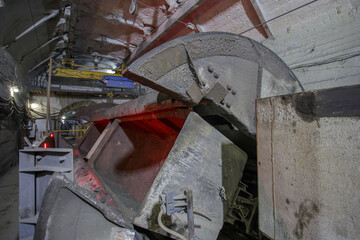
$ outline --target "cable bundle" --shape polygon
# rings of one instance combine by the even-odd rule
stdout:
[[[46,113],[43,113],[30,108],[30,111],[41,117],[46,118]],[[51,117],[58,117],[60,113],[61,112],[56,112],[58,113],[53,113],[52,112]]]
[[[8,118],[12,117],[14,118],[16,122],[26,124],[26,122],[29,118],[29,115],[25,106],[21,107],[17,105],[14,98],[7,99],[0,97],[0,120],[8,119]]]

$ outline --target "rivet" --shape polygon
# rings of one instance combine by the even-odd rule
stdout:
[[[214,72],[213,75],[215,79],[216,77],[216,80],[219,76],[218,73]]]
[[[234,95],[236,95],[237,91],[234,89],[230,92]]]
[[[222,104],[220,105],[224,105],[225,103],[223,99],[220,103]]]
[[[231,103],[227,102],[226,105],[229,109],[231,107]]]
[[[208,70],[211,74],[212,73],[214,69],[213,68],[211,65],[208,65]]]
[[[231,91],[230,90],[232,89],[230,85],[228,83],[227,88],[227,90]]]

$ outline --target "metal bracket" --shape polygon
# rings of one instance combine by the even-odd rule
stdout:
[[[235,221],[239,221],[244,223],[247,234],[250,234],[253,228],[254,219],[256,219],[256,213],[258,206],[258,199],[253,197],[253,195],[246,190],[248,186],[244,183],[240,182],[232,200],[231,205],[226,215],[225,221],[234,224]]]
[[[168,215],[169,216],[173,215],[173,214],[178,212],[185,211],[187,206],[186,201],[186,197],[185,193],[183,193],[178,195],[177,196],[175,191],[173,191],[169,193],[163,193],[163,195],[161,195],[161,199],[163,204],[162,206],[164,207],[164,213]]]
[[[194,221],[193,200],[192,191],[188,189],[177,195],[175,191],[173,191],[169,193],[163,193],[161,196],[161,200],[164,213],[165,213],[169,216],[173,215],[175,213],[183,211],[186,211],[187,215],[188,225],[188,229],[189,233],[188,238],[189,240],[193,240],[195,235],[194,232]]]

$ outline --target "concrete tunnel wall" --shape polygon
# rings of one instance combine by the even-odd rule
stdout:
[[[20,92],[14,93],[13,103],[14,101],[18,107],[24,107],[28,93],[24,88],[24,78],[21,71],[18,66],[9,54],[4,50],[0,48],[0,97],[2,101],[0,109],[1,114],[0,123],[0,176],[4,174],[12,165],[15,165],[18,159],[18,150],[22,147],[23,137],[25,133],[23,124],[17,121],[19,116],[13,111],[13,115],[8,115],[8,107],[14,105],[11,102],[10,86],[17,86]]]

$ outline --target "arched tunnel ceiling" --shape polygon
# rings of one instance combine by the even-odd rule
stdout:
[[[20,64],[25,72],[29,70],[49,57],[50,54],[55,55],[56,51],[61,51],[60,48],[64,41],[61,35],[65,32],[64,25],[59,24],[62,15],[61,10],[64,6],[63,2],[54,0],[52,1],[45,1],[37,0],[21,1],[17,0],[13,1],[4,0],[4,6],[0,8],[1,23],[0,32],[0,40],[2,48],[9,52],[13,56],[14,60]]]
[[[184,35],[200,32],[219,31],[240,34],[256,25],[311,1],[309,0],[282,0],[278,1],[260,0],[228,0],[224,1],[212,0],[48,0],[2,0],[0,6],[0,46],[11,54],[16,62],[18,62],[24,73],[30,73],[33,77],[45,72],[50,56],[55,59],[55,65],[60,63],[62,58],[71,57],[80,64],[92,66],[96,65],[100,67],[113,68],[124,62],[128,64],[144,53],[165,42]],[[317,1],[310,7],[301,9],[294,15],[290,15],[242,34],[258,41],[261,41],[289,27],[293,28],[303,20],[328,11],[340,4],[341,0],[330,0],[328,1]],[[137,11],[132,15],[128,12],[132,1],[137,3]]]
[[[2,48],[9,52],[20,65],[25,73],[39,74],[45,70],[50,57],[54,58],[59,65],[63,57],[73,57],[78,63],[93,66],[96,60],[100,66],[113,68],[131,58],[131,61],[152,48],[177,37],[193,33],[207,31],[223,31],[235,33],[239,33],[260,22],[251,2],[257,2],[248,0],[244,1],[238,0],[219,1],[215,0],[147,0],[135,1],[138,9],[132,16],[129,11],[132,0],[65,0],[61,1],[53,0],[3,0],[4,6],[0,7],[0,13],[2,20],[0,31],[0,41]],[[252,38],[261,41],[267,36],[263,28],[259,28],[259,31],[252,31],[246,34]]]

